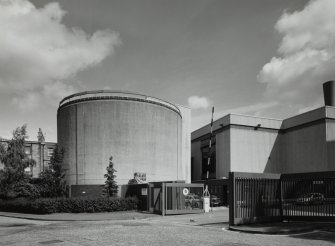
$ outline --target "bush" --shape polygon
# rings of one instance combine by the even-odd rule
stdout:
[[[61,198],[44,198],[32,200],[21,198],[13,200],[0,200],[0,211],[13,212],[25,213],[40,214],[63,213],[81,213],[88,212],[86,213],[103,212],[111,212],[118,211],[137,210],[139,202],[137,198],[130,197],[128,198]]]

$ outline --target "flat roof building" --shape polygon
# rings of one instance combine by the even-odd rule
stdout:
[[[213,133],[210,172],[209,178],[214,179],[228,178],[228,172],[278,173],[314,172],[323,171],[335,171],[335,106],[327,106],[322,107],[284,120],[236,114],[229,114],[215,121],[213,125]],[[191,133],[191,168],[192,180],[200,180],[205,179],[207,170],[208,147],[209,141],[210,125],[207,125]],[[330,93],[329,97],[334,97],[334,94]]]
[[[25,171],[35,178],[38,177],[40,173],[49,167],[50,159],[53,153],[56,146],[56,143],[52,142],[38,141],[25,141],[25,152],[28,156],[31,159],[35,160],[36,164],[32,167],[28,167]],[[9,140],[7,139],[0,139],[0,144],[3,144],[6,148]],[[3,168],[3,165],[0,161],[0,168]]]

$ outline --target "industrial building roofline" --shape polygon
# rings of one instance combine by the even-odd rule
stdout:
[[[213,126],[213,131],[219,130],[221,128],[232,125],[237,125],[254,127],[272,129],[279,130],[283,121],[280,119],[278,119],[262,117],[247,115],[231,113],[218,119],[214,121]],[[210,125],[211,124],[208,124],[192,132],[191,136],[191,140],[194,140],[204,135],[209,133]]]
[[[282,129],[286,130],[290,128],[302,125],[324,119],[335,119],[335,107],[329,106],[322,106],[324,107],[317,108],[313,110],[288,118],[283,121]]]
[[[62,99],[59,104],[59,108],[60,108],[66,105],[83,101],[98,100],[119,99],[139,101],[147,102],[160,105],[168,108],[176,112],[181,115],[179,108],[175,105],[164,100],[155,97],[147,96],[142,94],[124,91],[112,90],[95,90],[93,91],[86,91],[70,95]]]
[[[252,127],[255,129],[260,129],[287,130],[296,127],[302,126],[307,124],[321,120],[328,119],[335,119],[335,107],[331,106],[324,106],[295,116],[283,120],[261,117],[253,116],[238,114],[229,114],[221,118],[216,120],[213,125],[213,129],[214,131],[218,130],[223,127],[233,125],[237,126]],[[192,141],[209,133],[209,124],[208,124],[192,132],[191,137]]]

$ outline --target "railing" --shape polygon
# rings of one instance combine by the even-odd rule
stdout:
[[[261,222],[271,222],[287,220],[314,221],[335,221],[335,172],[318,172],[314,173],[286,174],[277,174],[235,173],[230,173],[230,184],[229,188],[230,196],[229,202],[230,214],[230,225],[234,225]]]
[[[227,206],[228,204],[228,195],[227,197],[228,191],[227,193],[229,181],[228,179],[209,179],[207,183],[208,184],[208,188],[210,195],[210,207],[223,206]],[[204,184],[207,182],[204,180],[199,180],[197,181],[192,181],[192,183],[200,183]]]
[[[149,102],[161,105],[169,108],[175,111],[180,114],[180,109],[176,106],[175,105],[161,99],[136,93],[127,92],[123,91],[103,90],[98,90],[94,91],[87,91],[70,95],[61,100],[59,104],[59,108],[72,102],[72,103],[76,102],[92,100],[115,99],[120,98],[136,100]]]
[[[282,175],[281,180],[283,220],[310,220],[335,221],[335,172],[328,172],[326,173],[290,174]]]
[[[230,225],[253,223],[272,221],[277,221],[281,220],[280,203],[280,174],[267,174],[245,173],[230,173],[230,185],[229,189],[230,195],[229,201]]]

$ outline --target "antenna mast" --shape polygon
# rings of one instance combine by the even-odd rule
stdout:
[[[208,186],[209,170],[210,165],[211,161],[211,157],[212,151],[211,152],[212,147],[213,123],[214,107],[212,107],[212,111],[211,120],[210,128],[209,145],[208,156],[207,169],[206,178],[204,194],[205,198],[206,196],[209,197],[210,195],[210,194],[208,190]]]

